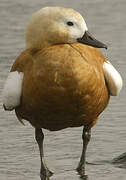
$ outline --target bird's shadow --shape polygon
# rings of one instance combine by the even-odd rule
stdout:
[[[111,163],[115,165],[117,167],[126,169],[126,152],[124,153],[123,153],[115,158],[113,159]]]
[[[119,168],[123,168],[126,169],[126,152],[124,153],[123,153],[120,155],[116,157],[111,160],[105,160],[93,162],[86,162],[86,164],[93,165],[98,165],[111,164]]]

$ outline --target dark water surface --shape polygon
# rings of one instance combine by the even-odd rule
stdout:
[[[126,81],[126,0],[77,0],[20,0],[0,0],[0,91],[2,91],[3,85],[8,74],[10,68],[15,59],[24,48],[25,46],[24,35],[24,31],[29,18],[33,12],[45,6],[58,5],[67,7],[71,7],[79,11],[84,16],[90,31],[100,40],[108,44],[109,48],[107,51],[103,50],[104,55],[110,59],[113,64],[122,75],[124,82],[124,86],[119,97],[112,97],[109,106],[100,117],[98,124],[92,129],[92,138],[87,150],[87,171],[89,176],[89,180],[126,180],[126,153],[126,141]],[[14,112],[3,112],[2,103],[0,103],[0,180],[30,180],[32,179],[39,180],[39,172],[40,164],[38,147],[34,139],[34,130],[26,121],[26,126],[24,127],[17,121]],[[74,170],[78,163],[82,147],[82,142],[81,138],[82,128],[75,128],[71,129],[68,129],[57,132],[44,131],[45,135],[45,152],[48,165],[55,173],[51,180],[62,180],[66,179],[71,180],[79,180],[79,177]],[[112,160],[122,154],[124,154],[118,159]],[[119,161],[122,157],[124,161]],[[0,102],[2,102],[1,95],[0,97]]]

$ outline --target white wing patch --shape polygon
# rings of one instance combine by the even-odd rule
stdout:
[[[22,86],[23,78],[24,73],[16,71],[12,72],[10,72],[5,84],[3,91],[2,98],[3,96],[3,104],[6,110],[12,110],[17,106],[20,104],[20,99],[22,90]]]
[[[110,90],[110,95],[115,96],[117,96],[122,88],[123,84],[123,82],[120,74],[119,73],[108,60],[106,63],[105,61],[103,65],[103,69],[104,75],[108,86],[109,92]]]

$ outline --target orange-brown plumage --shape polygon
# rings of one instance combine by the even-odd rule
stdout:
[[[21,102],[20,106],[16,108],[16,113],[20,117],[29,121],[33,126],[41,128],[45,128],[51,130],[58,130],[69,127],[75,127],[90,124],[91,127],[96,120],[97,120],[98,116],[104,109],[108,105],[109,96],[104,77],[102,68],[103,64],[106,60],[102,54],[100,53],[98,49],[77,43],[71,45],[67,44],[61,45],[56,45],[48,47],[34,53],[29,50],[24,51],[17,59],[14,64],[11,71],[15,71],[24,72],[24,76],[22,92]]]

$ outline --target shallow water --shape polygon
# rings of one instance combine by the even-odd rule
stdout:
[[[126,0],[116,0],[112,1],[108,0],[80,0],[76,1],[70,0],[35,0],[21,0],[23,1],[15,0],[0,0],[0,90],[1,92],[9,70],[15,59],[24,48],[25,44],[24,39],[24,31],[28,20],[32,13],[41,7],[54,5],[59,6],[71,7],[79,11],[85,18],[90,32],[91,32],[100,40],[107,44],[109,47],[108,51],[102,50],[105,56],[110,59],[113,64],[122,75],[124,82],[124,86],[119,97],[112,97],[109,106],[100,117],[97,125],[92,130],[92,138],[87,150],[87,164],[86,169],[89,176],[89,180],[126,180],[126,156],[123,154],[123,161],[112,160],[126,151],[126,119],[125,121],[126,113],[126,85],[125,87],[126,79],[126,75],[125,71],[126,67],[126,23],[125,18]],[[16,119],[14,112],[3,112],[2,103],[0,103],[0,180],[27,180],[34,179],[39,180],[39,172],[40,164],[38,147],[34,139],[34,129],[26,122],[26,126],[22,126]],[[45,137],[45,152],[48,166],[55,172],[54,176],[50,179],[61,180],[67,179],[71,180],[75,180],[79,179],[75,171],[75,169],[78,163],[82,147],[82,142],[81,138],[82,128],[75,128],[71,129],[67,129],[57,132],[44,131]],[[0,102],[2,102],[1,95],[0,97]]]

